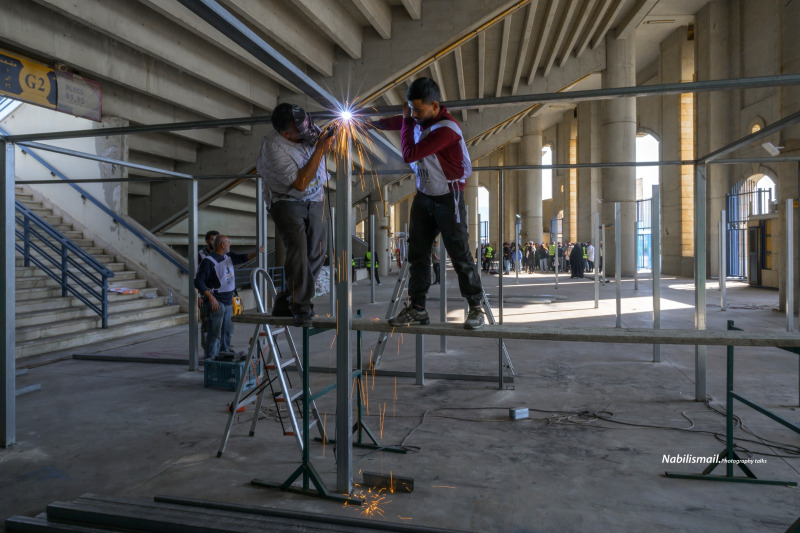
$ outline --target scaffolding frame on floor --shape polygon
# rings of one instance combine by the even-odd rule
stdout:
[[[3,271],[0,277],[0,319],[6,326],[0,333],[0,347],[6,354],[0,370],[0,445],[6,448],[16,443],[15,360],[15,315],[13,294],[15,283],[14,241],[15,149],[35,141],[224,127],[245,124],[268,123],[270,117],[262,116],[141,126],[0,136],[0,167],[3,173],[3,183],[0,187],[0,205],[5,209],[0,228],[4,246]],[[337,410],[336,426],[340,452],[337,456],[337,491],[347,494],[352,493],[352,399],[349,394],[350,369],[352,365],[350,332],[352,306],[350,265],[351,245],[350,239],[352,187],[342,187],[337,193],[336,210],[341,218],[336,227],[334,263],[340,266],[336,277],[337,355],[337,405],[348,407]],[[800,110],[756,132],[692,161],[596,163],[580,164],[584,167],[604,168],[630,166],[694,165],[695,261],[695,329],[706,329],[706,178],[708,165],[756,162],[798,162],[800,157],[746,158],[726,160],[722,157],[800,121]],[[800,75],[783,75],[633,87],[611,88],[575,92],[551,93],[448,102],[442,103],[453,109],[461,109],[505,105],[598,100],[615,98],[800,85]],[[197,227],[198,180],[223,178],[218,176],[187,175],[37,143],[34,148],[145,170],[187,183],[188,217],[188,250],[198,248]],[[262,41],[250,39],[244,28],[227,28],[239,33],[241,38],[237,42],[265,63],[275,62],[287,78],[303,89],[329,103],[338,102],[309,78]],[[706,346],[697,346],[695,362],[696,400],[704,400],[706,396]],[[352,185],[352,158],[350,140],[337,155],[337,179]],[[198,355],[196,306],[189,305],[190,369],[197,369]],[[519,165],[504,167],[475,167],[475,170],[509,170],[553,168],[582,168],[577,165]],[[257,210],[258,238],[260,245],[266,241],[267,216],[264,202],[259,201]],[[189,272],[196,270],[196,254],[189,254]],[[257,198],[263,198],[262,180],[257,180]],[[190,278],[187,288],[190,302],[195,289]],[[259,254],[259,267],[267,268],[265,254]],[[398,112],[400,107],[380,109],[380,114]],[[127,181],[123,179],[99,179],[94,182]],[[242,178],[238,175],[223,177]]]

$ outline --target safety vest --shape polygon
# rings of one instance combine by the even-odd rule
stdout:
[[[492,247],[491,246],[487,246],[485,254],[485,257],[488,259],[492,259],[494,254],[494,251]]]
[[[553,256],[555,256],[556,251],[556,247],[555,244],[550,244],[548,248],[548,255]]]
[[[371,252],[367,251],[365,255],[366,261],[366,267],[370,269],[372,265],[371,260]],[[379,262],[376,258],[376,267],[378,266]]]
[[[235,283],[234,266],[230,257],[226,255],[223,261],[218,262],[210,255],[205,258],[210,260],[214,266],[215,272],[220,282],[220,287],[217,289],[213,289],[213,291],[222,293],[229,292],[233,292],[235,289]]]
[[[586,260],[588,256],[588,252],[586,247],[583,247],[583,259]]]
[[[450,182],[445,175],[437,155],[434,153],[410,164],[415,174],[417,190],[432,196],[444,195],[450,192]],[[460,128],[457,123],[449,120],[441,120],[424,131],[418,124],[414,130],[414,139],[415,145],[436,129],[444,127],[451,129],[460,137],[459,143],[462,151],[462,164],[464,172],[461,178],[452,181],[456,183],[464,183],[472,172],[471,160]]]

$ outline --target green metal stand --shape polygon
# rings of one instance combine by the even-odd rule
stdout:
[[[692,479],[772,485],[797,486],[797,482],[789,481],[766,480],[758,479],[750,469],[742,463],[740,458],[734,451],[733,433],[734,423],[734,410],[733,401],[736,399],[799,434],[800,428],[756,404],[733,392],[734,368],[734,346],[727,346],[726,408],[726,447],[717,457],[716,461],[712,463],[700,474],[683,474],[671,472],[665,472],[666,477],[685,479]],[[725,461],[726,473],[722,475],[712,475],[711,472]],[[745,476],[734,476],[734,464],[744,472]],[[734,321],[728,320],[727,325],[728,330],[742,330],[734,326]]]
[[[284,483],[280,484],[269,483],[259,479],[252,480],[251,484],[264,487],[275,488],[286,491],[291,491],[355,505],[361,505],[363,500],[345,495],[332,493],[326,486],[310,460],[309,417],[310,411],[309,406],[311,401],[310,394],[309,374],[310,344],[310,336],[325,331],[324,329],[314,329],[303,327],[303,368],[302,372],[303,380],[303,432],[302,439],[303,443],[302,460],[301,464]],[[291,484],[302,475],[302,489]],[[315,489],[310,489],[310,482],[314,485]]]

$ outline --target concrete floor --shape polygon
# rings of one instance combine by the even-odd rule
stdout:
[[[405,378],[369,378],[369,414],[365,419],[389,445],[404,442],[411,450],[405,455],[355,449],[354,471],[376,471],[414,478],[414,493],[388,495],[374,519],[478,532],[591,531],[783,531],[800,516],[798,488],[672,479],[664,477],[664,470],[699,473],[706,465],[666,465],[663,455],[713,456],[723,449],[725,348],[708,348],[708,405],[694,401],[694,348],[662,346],[662,363],[653,364],[651,346],[512,341],[507,343],[517,374],[513,389],[500,390],[491,382],[428,380],[424,388]],[[298,466],[299,454],[293,438],[283,436],[272,409],[260,423],[255,437],[247,437],[248,413],[235,426],[224,457],[216,458],[231,392],[203,388],[203,374],[179,365],[89,362],[60,358],[75,353],[186,357],[187,333],[184,328],[42,357],[19,361],[21,367],[36,365],[18,384],[41,383],[43,390],[18,397],[18,445],[0,452],[0,517],[40,513],[50,501],[71,499],[88,492],[112,496],[149,498],[162,494],[360,517],[364,509],[249,485],[253,477],[281,482]],[[561,278],[557,290],[549,274],[505,278],[505,323],[533,323],[560,326],[615,326],[614,283],[602,286],[600,308],[594,310],[592,281]],[[776,349],[737,349],[736,391],[798,425],[798,356]],[[753,435],[736,430],[741,455],[767,461],[750,466],[759,478],[800,482],[800,437],[741,404],[735,410]],[[709,282],[708,328],[723,329],[728,318],[744,329],[755,331],[784,330],[785,316],[776,312],[778,293],[729,284],[729,310],[721,313],[716,283]],[[439,337],[427,338],[427,371],[497,375],[497,341],[450,337],[447,353],[439,353]],[[693,326],[692,280],[667,278],[662,285],[662,328],[684,328]],[[651,283],[645,274],[636,292],[631,279],[623,282],[623,327],[651,327]],[[388,275],[377,291],[377,304],[369,304],[369,284],[363,280],[353,287],[353,305],[369,317],[384,317],[395,278]],[[414,338],[395,335],[389,342],[381,369],[413,370]],[[311,458],[331,488],[335,486],[333,447],[313,444]],[[332,332],[313,337],[312,365],[333,365]],[[447,271],[449,320],[463,320],[463,309],[454,273]],[[334,431],[334,395],[319,400],[329,434]],[[530,419],[509,421],[508,407],[530,407]],[[244,349],[253,328],[237,325],[236,348]],[[497,312],[497,276],[483,276]],[[429,310],[435,319],[439,312],[438,287],[432,287]],[[332,375],[313,374],[312,389],[333,381]],[[326,314],[327,297],[321,297],[316,311]],[[784,444],[783,450],[760,442],[760,438]],[[369,334],[364,342],[373,346],[378,335]]]

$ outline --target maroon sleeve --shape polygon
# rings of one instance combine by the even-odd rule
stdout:
[[[459,142],[460,138],[457,133],[450,128],[446,127],[441,127],[434,130],[430,133],[418,143],[414,144],[414,131],[415,121],[411,118],[407,118],[403,120],[401,132],[401,149],[404,162],[409,164],[420,160],[430,155],[437,153],[448,146]]]
[[[403,118],[400,114],[396,116],[383,118],[378,120],[371,123],[371,125],[378,129],[383,130],[400,130],[402,125]]]

